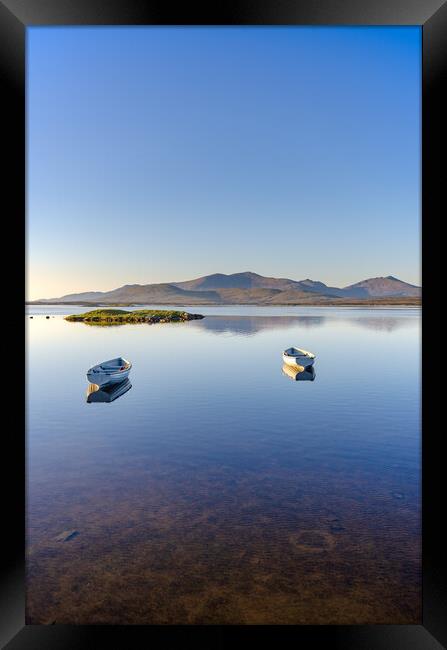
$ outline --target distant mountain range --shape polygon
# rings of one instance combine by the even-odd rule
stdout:
[[[371,278],[343,288],[331,287],[321,282],[308,279],[297,281],[292,279],[267,277],[251,272],[243,272],[228,275],[219,273],[201,277],[189,281],[141,285],[126,285],[107,292],[95,291],[71,294],[56,298],[32,301],[36,303],[149,304],[168,304],[173,305],[240,304],[290,305],[297,304],[333,304],[351,302],[397,302],[401,301],[418,302],[421,296],[421,288],[402,281],[392,276]]]

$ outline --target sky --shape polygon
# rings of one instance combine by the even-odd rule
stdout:
[[[179,281],[218,272],[230,273],[250,270],[268,276],[318,280],[333,286],[344,286],[371,277],[391,275],[414,284],[420,284],[420,187],[421,29],[415,27],[31,27],[27,28],[27,299],[48,298],[79,291],[108,290],[127,284]]]

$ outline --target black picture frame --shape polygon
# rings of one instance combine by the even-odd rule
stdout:
[[[8,205],[8,229],[16,229],[16,252],[9,234],[7,247],[13,251],[14,275],[19,287],[12,302],[20,313],[23,273],[16,268],[23,253],[22,243],[25,233],[25,29],[33,25],[116,25],[120,24],[181,25],[281,25],[285,24],[330,25],[421,25],[423,37],[422,68],[422,221],[424,306],[423,369],[426,377],[433,367],[435,343],[429,320],[435,289],[432,283],[436,254],[436,219],[442,216],[445,170],[443,129],[447,106],[444,96],[447,85],[447,2],[443,0],[311,0],[299,2],[259,0],[256,4],[247,0],[201,9],[189,4],[177,7],[167,4],[132,0],[0,0],[0,74],[3,117],[3,157],[7,164],[2,179],[3,205]],[[4,423],[4,464],[12,470],[3,491],[3,522],[0,595],[0,643],[9,650],[21,648],[93,648],[104,643],[113,648],[137,648],[159,643],[165,646],[221,648],[238,640],[246,643],[263,642],[307,648],[319,643],[324,647],[366,649],[437,649],[447,645],[447,604],[445,579],[444,538],[440,533],[443,514],[444,463],[441,428],[432,416],[436,405],[433,387],[428,391],[423,380],[422,494],[423,554],[423,617],[421,625],[344,626],[251,626],[243,627],[221,626],[173,627],[143,626],[26,626],[24,617],[25,593],[24,513],[25,505],[25,439],[19,410],[8,408]],[[23,365],[12,369],[12,380],[23,383]],[[23,335],[12,322],[9,333]],[[442,254],[438,240],[440,260]]]

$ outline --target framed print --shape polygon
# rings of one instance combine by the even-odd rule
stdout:
[[[1,54],[7,174],[4,184],[5,205],[11,205],[17,243],[25,241],[25,357],[6,355],[7,434],[6,528],[1,601],[3,646],[15,648],[145,647],[149,644],[223,647],[239,640],[349,648],[441,648],[446,644],[444,546],[441,534],[443,457],[434,412],[443,401],[436,397],[434,333],[429,334],[439,243],[433,224],[442,213],[444,120],[446,71],[447,5],[440,0],[417,4],[394,2],[259,4],[203,12],[135,3],[0,1]],[[8,401],[24,394],[25,425]],[[424,290],[424,346],[422,342],[422,286]],[[7,266],[16,269],[19,251]]]

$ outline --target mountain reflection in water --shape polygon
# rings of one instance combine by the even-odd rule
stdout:
[[[241,316],[232,316],[223,318],[219,316],[206,316],[203,320],[197,321],[193,321],[194,326],[210,331],[216,334],[233,334],[250,336],[266,330],[279,329],[288,329],[299,325],[306,328],[313,328],[324,324],[325,317],[293,317],[287,316],[283,317],[273,316],[257,317]]]
[[[328,324],[332,320],[343,323],[344,319],[338,316],[334,318],[323,316],[229,316],[222,317],[210,315],[206,315],[203,320],[191,321],[188,325],[206,330],[218,335],[225,334],[252,336],[266,330],[289,329],[297,326],[307,329],[318,328]],[[388,317],[360,317],[346,319],[346,323],[355,325],[370,330],[391,332],[398,329],[411,327],[411,323],[408,319]]]

